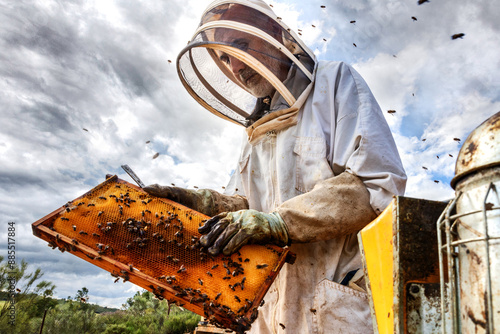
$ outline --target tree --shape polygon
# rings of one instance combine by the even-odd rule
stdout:
[[[39,267],[33,271],[28,270],[28,263],[22,259],[20,263],[9,261],[4,261],[4,257],[0,256],[0,290],[6,298],[6,302],[0,307],[0,329],[8,329],[13,333],[24,333],[29,331],[31,319],[42,316],[46,308],[53,306],[55,302],[51,297],[55,291],[55,286],[52,282],[41,280],[43,273]]]

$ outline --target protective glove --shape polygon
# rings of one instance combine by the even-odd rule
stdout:
[[[198,231],[203,235],[200,239],[201,246],[208,247],[208,252],[214,256],[218,254],[222,251],[226,256],[236,252],[243,246],[247,244],[267,244],[271,243],[280,246],[284,246],[288,244],[289,239],[286,225],[278,213],[274,212],[269,214],[253,210],[242,210],[235,212],[225,212],[217,215],[208,220]]]
[[[211,207],[213,206],[212,193],[207,190],[202,190],[196,191],[178,187],[164,186],[154,184],[142,188],[149,194],[159,197],[166,198],[209,216],[212,212]]]
[[[244,197],[237,195],[231,196],[221,194],[213,190],[206,189],[192,190],[178,187],[164,186],[154,184],[142,188],[149,194],[157,197],[166,198],[183,205],[208,216],[213,216],[224,211],[234,211],[248,208],[248,202]]]

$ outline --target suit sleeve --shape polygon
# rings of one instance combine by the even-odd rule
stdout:
[[[335,77],[325,80],[332,83],[330,87],[334,101],[322,110],[323,128],[328,149],[327,158],[335,176],[317,183],[312,190],[284,202],[276,210],[286,223],[292,242],[311,242],[319,240],[326,240],[357,232],[378,215],[390,202],[393,195],[402,195],[405,189],[406,177],[392,134],[378,105],[369,88],[359,74],[348,65],[341,63]]]

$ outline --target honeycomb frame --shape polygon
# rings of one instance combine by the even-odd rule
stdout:
[[[153,293],[157,298],[169,301],[207,318],[211,323],[240,332],[248,330],[258,314],[258,309],[267,291],[285,262],[293,263],[296,256],[287,249],[271,245],[247,245],[231,256],[211,256],[200,246],[198,229],[209,217],[170,200],[149,195],[140,188],[119,178],[115,175],[74,200],[69,202],[32,224],[33,234],[49,243],[52,248],[68,252],[111,273],[115,280],[129,281]]]

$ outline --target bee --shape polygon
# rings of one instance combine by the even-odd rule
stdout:
[[[72,225],[73,230],[76,231],[76,226],[74,225]]]
[[[93,256],[89,254],[85,254],[86,256],[92,260],[94,260],[94,257]]]
[[[199,278],[198,280],[199,284],[203,286],[203,280],[202,280]]]
[[[449,154],[447,154],[451,157],[453,157],[453,155]]]
[[[259,306],[261,307],[265,304],[265,300],[263,298],[262,301],[261,301]]]
[[[428,168],[424,166],[421,167],[425,170],[428,170]]]
[[[311,26],[314,28],[317,26],[313,25]]]
[[[229,288],[233,291],[235,291],[235,285],[229,285]]]
[[[434,180],[435,183],[439,183],[439,180]]]
[[[117,283],[118,282],[120,278],[119,277],[115,279],[114,282],[115,283]]]
[[[212,273],[209,271],[208,271],[205,273],[211,277],[213,277]]]
[[[119,185],[115,185],[116,188],[121,188],[121,186]]]
[[[231,277],[230,276],[226,276],[222,278],[225,280],[231,279]]]
[[[82,230],[82,231],[79,232],[79,234],[84,235],[88,235],[88,233]]]
[[[268,264],[262,263],[264,264],[257,264],[256,267],[258,269],[262,269],[268,267]]]
[[[172,258],[172,260],[174,263],[178,263],[180,260],[176,258]]]
[[[425,3],[430,1],[428,0],[418,0],[418,5],[424,4]]]
[[[286,328],[284,324],[280,323],[279,324],[283,330],[284,329]]]
[[[149,210],[144,210],[144,212],[152,214],[151,213],[151,211]]]
[[[250,260],[251,259],[247,258],[243,261],[245,262],[249,262]]]
[[[462,140],[459,138],[453,138],[454,141],[460,142]]]
[[[72,239],[72,243],[75,245],[79,244],[77,243],[79,242],[75,239]]]
[[[154,154],[152,158],[153,159],[155,159],[161,154],[158,152]]]
[[[98,213],[98,217],[102,215],[104,212],[105,211],[99,211]]]
[[[216,264],[213,266],[212,267],[211,269],[214,270],[215,269],[220,265]]]
[[[322,8],[326,8],[327,7],[323,5],[319,6]]]
[[[413,21],[417,21],[417,18],[413,16],[411,17]]]
[[[67,207],[66,207],[65,211],[69,213],[70,211],[71,213],[71,208]]]
[[[394,110],[388,110],[386,111],[390,114],[393,114],[397,112]]]
[[[241,302],[240,298],[239,297],[235,295],[234,297],[236,301]]]
[[[126,248],[128,249],[133,245],[131,243],[127,243]]]
[[[180,238],[182,238],[183,234],[183,233],[179,231],[175,233],[174,236]]]
[[[133,268],[132,264],[129,264],[129,268],[130,272],[133,272]]]
[[[61,220],[65,221],[69,221],[69,219],[65,217],[61,217]]]
[[[357,46],[354,42],[353,45],[354,47],[358,47]]]
[[[99,196],[98,198],[103,200],[107,200],[107,198],[103,196]]]
[[[215,300],[219,300],[218,299],[221,295],[223,293],[218,293],[215,298]]]
[[[96,205],[93,203],[89,203],[87,206],[89,207],[94,206]]]
[[[79,206],[86,204],[83,202],[80,202],[76,205]]]

